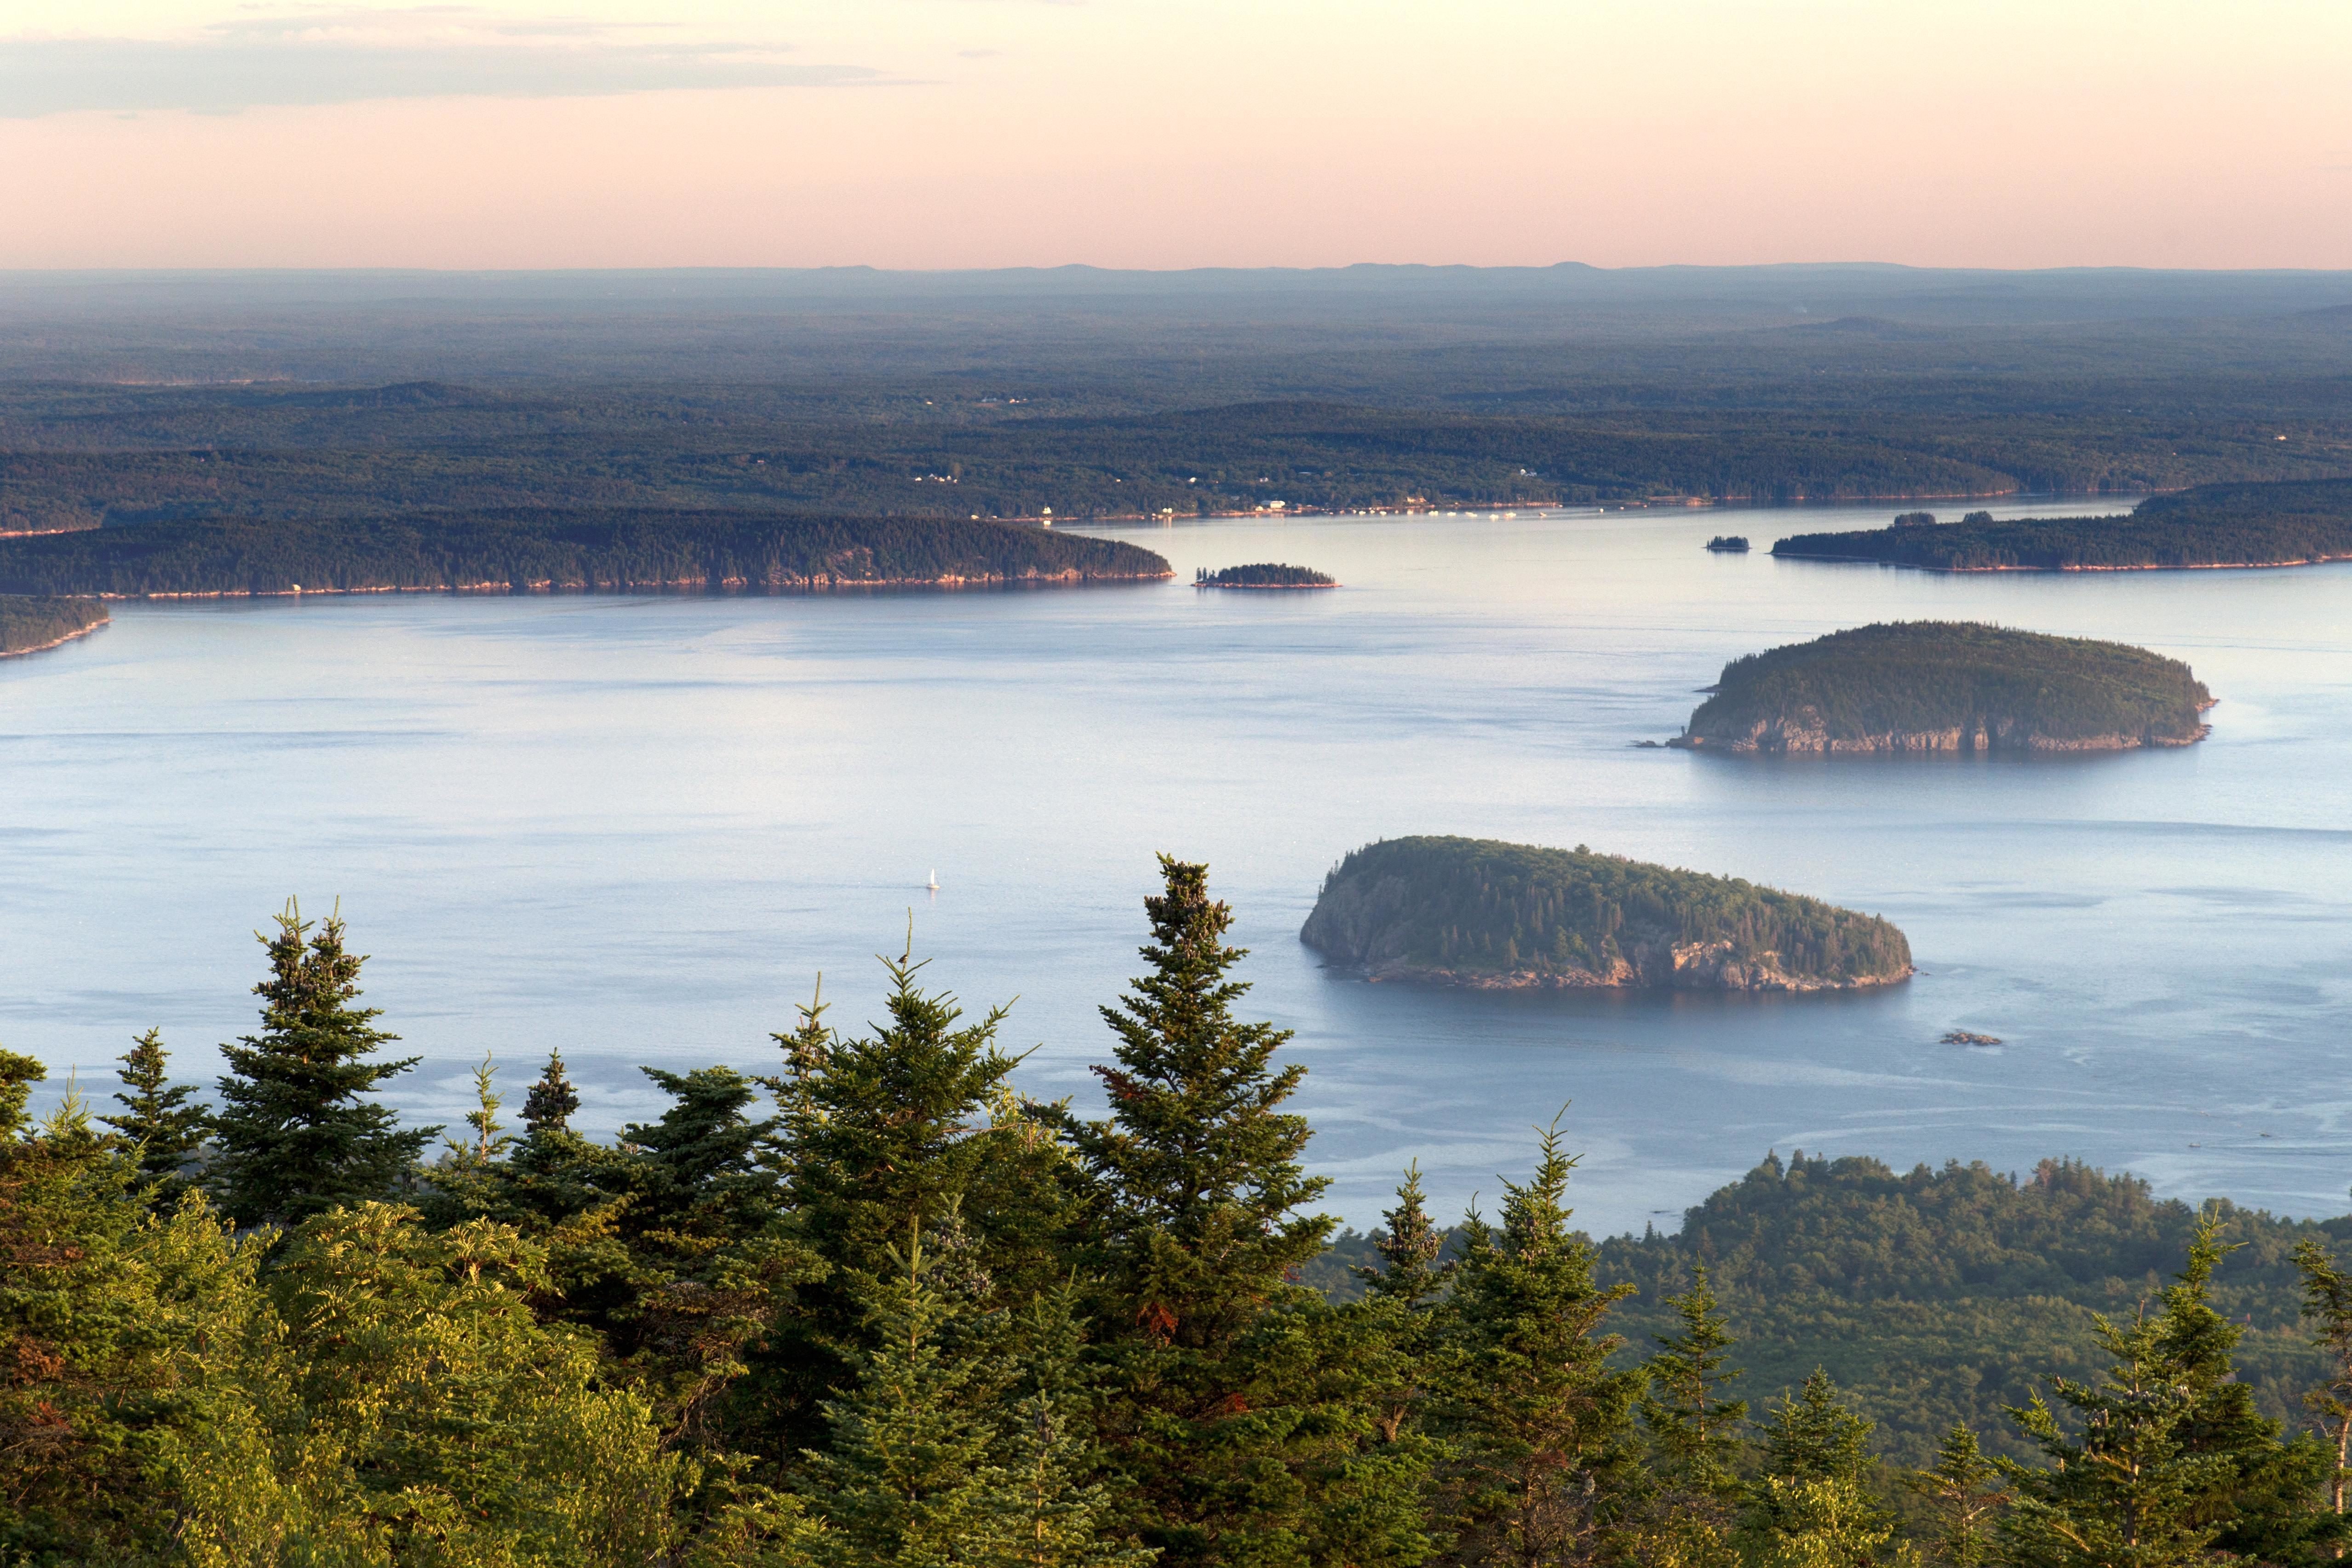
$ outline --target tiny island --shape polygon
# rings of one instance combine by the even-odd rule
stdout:
[[[1716,535],[1707,542],[1704,548],[1713,552],[1748,552],[1751,548],[1749,540],[1746,536],[1735,535]]]
[[[2191,744],[2210,732],[2200,716],[2215,700],[2185,663],[2127,645],[2032,633],[1971,623],[1919,622],[1872,625],[1735,659],[1670,747],[1749,752],[2084,752]]]
[[[1307,568],[1280,563],[1255,563],[1218,569],[1213,572],[1205,568],[1196,570],[1195,585],[1202,587],[1245,589],[1300,589],[1330,588],[1339,585],[1335,579]]]
[[[1902,982],[1914,973],[1907,938],[1885,920],[1735,879],[1706,875],[1577,848],[1567,850],[1455,837],[1414,837],[1375,843],[1352,852],[1330,873],[1299,937],[1307,947],[1373,981],[1402,980],[1495,989],[1601,988],[1784,992],[1849,990]]]
[[[103,604],[89,598],[41,596],[0,595],[0,658],[44,651],[101,628],[110,622],[110,613]]]
[[[0,541],[0,592],[115,597],[188,597],[435,591],[499,593],[599,592],[791,593],[848,589],[1082,584],[1170,578],[1173,569],[1160,554],[1129,543],[998,522],[945,518],[834,516],[656,509],[515,508],[493,510],[291,520],[235,518],[160,521]]]
[[[1989,511],[1969,512],[1957,523],[1938,525],[1931,512],[1906,513],[1883,529],[1789,536],[1771,546],[1774,557],[1870,563],[1945,572],[2099,571],[2292,566],[2352,559],[2352,479],[2216,484],[2150,498],[2127,513],[2079,518],[1994,520]]]

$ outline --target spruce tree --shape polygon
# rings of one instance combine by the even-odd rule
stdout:
[[[172,1205],[189,1184],[183,1169],[203,1147],[212,1127],[212,1113],[201,1103],[187,1103],[197,1091],[193,1084],[169,1084],[168,1058],[159,1029],[152,1028],[138,1037],[131,1050],[118,1059],[124,1064],[118,1075],[126,1091],[113,1097],[124,1109],[121,1115],[98,1119],[139,1149],[139,1166],[158,1207]]]
[[[992,1458],[996,1445],[994,1343],[968,1300],[957,1300],[957,1280],[941,1289],[935,1248],[927,1248],[919,1219],[900,1249],[884,1244],[890,1272],[856,1280],[856,1299],[868,1318],[870,1350],[853,1350],[845,1388],[823,1405],[829,1441],[810,1458],[803,1495],[828,1528],[818,1540],[818,1555],[829,1568],[971,1568],[1002,1560],[1012,1534],[1012,1485]]]
[[[1982,1568],[1991,1558],[1994,1544],[1991,1522],[2010,1498],[1999,1466],[1983,1455],[1974,1432],[1965,1425],[1954,1425],[1940,1443],[1934,1466],[1904,1478],[1907,1488],[1923,1500],[1935,1521],[1934,1544],[1937,1560],[1948,1568]]]
[[[1687,1289],[1665,1300],[1681,1321],[1676,1334],[1654,1336],[1657,1347],[1644,1367],[1644,1387],[1637,1402],[1645,1468],[1620,1541],[1633,1557],[1664,1568],[1717,1568],[1736,1561],[1735,1525],[1741,1488],[1737,1475],[1748,1405],[1727,1394],[1727,1384],[1742,1373],[1727,1366],[1731,1341],[1704,1267],[1697,1267]]]
[[[1867,1449],[1874,1424],[1848,1411],[1826,1373],[1817,1367],[1798,1394],[1774,1405],[1762,1427],[1762,1469],[1747,1489],[1746,1519],[1750,1557],[1769,1568],[1870,1568],[1895,1558],[1896,1516],[1876,1500],[1872,1485],[1878,1465]]]
[[[1253,1338],[1268,1312],[1320,1310],[1320,1299],[1292,1282],[1293,1272],[1324,1249],[1332,1221],[1296,1212],[1327,1187],[1298,1163],[1310,1131],[1304,1118],[1279,1110],[1303,1079],[1303,1067],[1272,1065],[1288,1032],[1235,1018],[1232,1007],[1249,989],[1228,973],[1245,953],[1224,943],[1232,911],[1208,896],[1206,867],[1160,857],[1165,891],[1144,901],[1153,940],[1140,950],[1150,968],[1104,1016],[1116,1037],[1116,1065],[1096,1068],[1108,1094],[1110,1118],[1074,1128],[1074,1140],[1095,1185],[1087,1261],[1102,1279],[1097,1318],[1118,1392],[1106,1413],[1106,1430],[1132,1521],[1166,1563],[1229,1561],[1242,1544],[1289,1528],[1265,1517],[1268,1507],[1300,1507],[1307,1484],[1286,1444],[1296,1426],[1270,1412],[1320,1403],[1306,1347],[1321,1333],[1279,1324]]]
[[[2307,1238],[2297,1245],[2294,1256],[2304,1282],[2303,1319],[2314,1326],[2314,1342],[2326,1353],[2327,1373],[2320,1386],[2304,1395],[2304,1402],[2316,1418],[2334,1464],[2327,1481],[2329,1508],[2339,1519],[2346,1514],[2347,1483],[2352,1483],[2352,1276],[2337,1267],[2324,1247]]]
[[[220,1156],[205,1176],[224,1211],[242,1226],[295,1223],[326,1210],[383,1196],[401,1185],[439,1127],[402,1130],[395,1111],[367,1098],[378,1086],[412,1068],[417,1058],[376,1061],[374,1053],[397,1037],[374,1026],[382,1010],[355,1006],[364,956],[345,952],[343,921],[334,915],[312,927],[290,900],[273,935],[261,935],[270,972],[254,989],[262,999],[262,1032],[222,1047],[231,1071],[219,1080],[215,1123]]]
[[[528,1091],[521,1116],[528,1133],[569,1131],[569,1118],[580,1109],[580,1097],[566,1075],[566,1066],[558,1049],[551,1049],[541,1077]]]
[[[1153,1340],[1213,1354],[1232,1342],[1266,1303],[1282,1298],[1292,1271],[1318,1256],[1328,1243],[1332,1220],[1297,1212],[1326,1191],[1328,1180],[1306,1176],[1299,1161],[1311,1131],[1304,1117],[1278,1110],[1306,1076],[1302,1064],[1271,1065],[1290,1032],[1235,1019],[1231,1009],[1250,987],[1226,976],[1246,952],[1223,945],[1232,910],[1207,896],[1207,868],[1160,856],[1165,892],[1144,900],[1154,940],[1139,951],[1151,967],[1118,1005],[1100,1009],[1117,1039],[1115,1066],[1097,1066],[1109,1100],[1110,1118],[1083,1127],[1076,1141],[1103,1194],[1097,1229],[1097,1252],[1128,1322]]]
[[[1444,1390],[1436,1402],[1437,1430],[1454,1453],[1444,1471],[1444,1523],[1455,1536],[1446,1560],[1542,1564],[1589,1562],[1602,1552],[1612,1521],[1630,1504],[1637,1480],[1633,1411],[1642,1377],[1609,1364],[1622,1340],[1605,1331],[1606,1315],[1632,1287],[1601,1288],[1595,1280],[1591,1246],[1571,1228],[1564,1198],[1572,1165],[1556,1125],[1542,1131],[1538,1169],[1526,1185],[1507,1183],[1499,1230],[1474,1214],[1467,1221],[1447,1312]]]

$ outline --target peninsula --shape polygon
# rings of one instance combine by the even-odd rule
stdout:
[[[853,588],[992,586],[1167,579],[1173,572],[1162,556],[1133,545],[1005,523],[935,518],[835,517],[721,510],[516,509],[317,520],[212,519],[155,521],[0,542],[0,592],[131,597],[216,596],[411,591],[800,592]]]
[[[2087,639],[2053,637],[1971,623],[1919,622],[1874,625],[1734,659],[1672,746],[1739,752],[1812,752],[2100,751],[2192,744],[2209,732],[2200,715],[2215,700],[2186,664],[2137,647]]]
[[[1279,563],[1255,563],[1218,569],[1213,572],[1203,567],[1196,572],[1195,585],[1204,587],[1250,589],[1304,589],[1338,587],[1337,580],[1308,568]]]
[[[105,605],[88,598],[0,595],[0,658],[43,651],[94,631],[107,625],[110,617]]]
[[[2352,479],[2208,485],[2145,500],[2129,513],[2083,518],[1992,520],[1989,513],[1973,513],[1955,525],[1906,523],[1876,530],[1789,536],[1774,543],[1775,557],[1859,561],[1949,572],[2137,570],[2301,565],[2352,558]]]
[[[1374,843],[1350,854],[1331,872],[1299,936],[1307,946],[1372,980],[1407,980],[1487,988],[1620,988],[1794,992],[1852,989],[1901,982],[1914,972],[1904,932],[1882,919],[1741,880],[1643,863],[1579,847],[1572,851],[1454,837],[1416,837]]]

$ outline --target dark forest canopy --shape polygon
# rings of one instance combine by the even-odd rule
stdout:
[[[1300,939],[1328,958],[1378,979],[1399,978],[1486,985],[1589,985],[1748,989],[1810,989],[1883,984],[1908,976],[1912,959],[1905,934],[1885,921],[1759,885],[1600,854],[1448,837],[1418,837],[1382,841],[1351,852],[1329,875]]]
[[[2352,558],[2352,479],[2213,484],[2147,499],[2127,514],[2086,518],[1963,521],[1960,524],[1789,536],[1772,546],[1775,556],[1856,560],[1948,571],[2042,570],[2105,570],[2285,565]]]
[[[1202,567],[1196,574],[1196,585],[1228,588],[1318,588],[1338,586],[1335,579],[1311,569],[1285,563],[1252,563],[1211,570]]]
[[[1017,525],[950,519],[808,517],[714,511],[517,510],[310,521],[217,520],[152,522],[0,542],[0,589],[130,596],[451,589],[508,591],[639,590],[781,591],[834,587],[1122,581],[1166,577],[1172,572],[1164,559],[1139,547]]]
[[[1696,710],[1677,745],[1737,750],[1832,752],[2108,749],[2189,743],[2206,732],[2200,715],[2213,699],[2186,664],[2140,648],[2092,639],[2061,637],[1972,623],[1918,622],[1874,625],[1744,657],[1725,666],[1713,694]]]
[[[103,604],[89,598],[43,597],[0,595],[0,657],[44,649],[107,624],[110,614]]]

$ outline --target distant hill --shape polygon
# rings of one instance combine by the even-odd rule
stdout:
[[[1418,837],[1379,842],[1353,852],[1330,874],[1300,936],[1308,946],[1375,979],[1402,979],[1488,987],[1604,987],[1793,991],[1851,988],[1900,981],[1911,973],[1910,950],[1902,931],[1882,920],[1748,882],[1633,861],[1621,857],[1450,837]]]
[[[2287,565],[2352,558],[2352,478],[2209,485],[2148,499],[2129,513],[2089,518],[2020,519],[1789,536],[1773,544],[1774,556],[1863,561],[1947,571],[2055,570],[2071,571]]]
[[[0,591],[130,596],[420,590],[527,591],[782,591],[909,585],[940,586],[1118,581],[1168,577],[1172,572],[1163,557],[1133,545],[1008,524],[940,519],[824,517],[655,510],[517,510],[297,521],[215,519],[152,522],[44,537],[0,540]]]
[[[1748,752],[2082,751],[2189,744],[2208,732],[2200,715],[2214,700],[2186,664],[2139,648],[2091,639],[2059,637],[1970,623],[1922,622],[1874,625],[1744,657],[1725,666],[1713,695],[1696,709],[1675,747]]]
[[[91,599],[0,595],[0,658],[42,650],[103,626],[110,617],[105,605]]]

